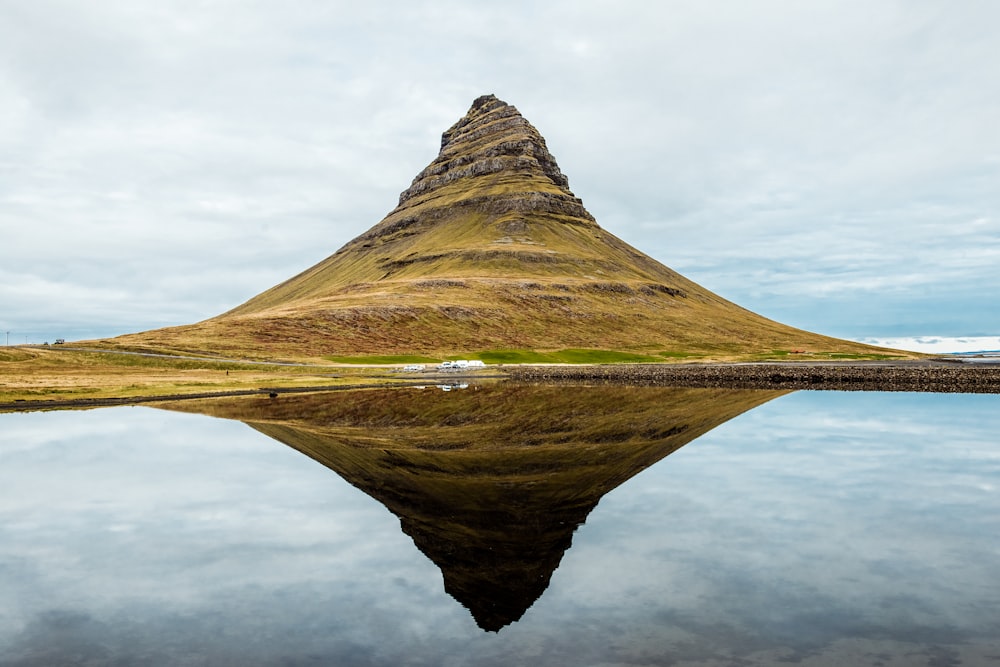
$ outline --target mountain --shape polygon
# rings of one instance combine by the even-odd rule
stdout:
[[[489,94],[475,100],[467,114],[443,134],[439,156],[400,195],[398,205],[380,222],[314,266],[224,314],[194,325],[159,330],[117,338],[115,344],[247,356],[321,357],[331,355],[400,354],[465,354],[498,349],[556,350],[576,347],[667,355],[723,356],[797,349],[818,352],[872,352],[872,348],[794,329],[749,312],[687,279],[602,229],[572,191],[540,133],[512,106]]]
[[[577,531],[605,494],[686,444],[728,420],[785,393],[780,391],[604,386],[539,386],[503,384],[452,391],[397,389],[343,391],[264,398],[225,398],[162,404],[158,407],[238,420],[312,458],[376,500],[399,518],[401,530],[411,537],[415,546],[441,569],[446,592],[468,609],[482,629],[496,631],[520,618],[544,592]]]

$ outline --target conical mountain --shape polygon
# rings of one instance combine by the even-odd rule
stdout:
[[[361,390],[262,398],[223,398],[165,404],[160,407],[244,421],[251,427],[311,457],[375,499],[399,518],[401,530],[411,537],[416,547],[442,570],[445,591],[468,609],[481,629],[495,631],[519,619],[546,590],[576,531],[606,493],[716,426],[785,392],[778,391],[609,386],[536,386],[504,384],[451,391],[400,389]]]
[[[443,134],[439,155],[400,196],[398,204],[382,221],[316,265],[226,313],[198,324],[121,337],[118,343],[255,356],[308,356],[404,353],[469,353],[497,349],[555,350],[573,348],[628,350],[659,354],[727,355],[800,348],[812,351],[871,351],[863,346],[790,328],[740,308],[689,280],[602,229],[575,196],[540,133],[512,106],[489,94],[475,100],[467,114]]]
[[[692,283],[602,230],[572,191],[538,131],[513,107],[490,95],[478,98],[466,115],[443,134],[440,154],[400,196],[398,206],[379,223],[312,268],[258,296],[230,312],[229,316],[265,312],[275,307],[338,297],[345,288],[395,287],[424,289],[471,286],[434,283],[434,279],[452,279],[502,281],[558,277],[576,282],[575,288],[610,281],[640,281],[664,287],[675,296],[699,290]],[[515,281],[507,286],[530,292],[532,287]]]

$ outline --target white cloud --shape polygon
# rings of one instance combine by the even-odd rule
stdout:
[[[145,5],[120,1],[88,5],[48,0],[0,8],[0,265],[17,288],[17,276],[64,274],[67,283],[99,293],[111,280],[126,290],[113,334],[163,323],[135,310],[134,303],[154,298],[175,324],[198,319],[233,305],[317,261],[378,221],[437,150],[439,136],[481,93],[494,92],[519,108],[544,135],[575,190],[606,229],[734,300],[774,316],[793,306],[799,326],[828,329],[832,310],[876,335],[886,324],[850,304],[877,299],[889,310],[911,306],[940,319],[956,333],[1000,331],[1000,298],[982,287],[1000,281],[1000,172],[999,93],[992,65],[1000,55],[991,27],[1000,19],[1000,8],[987,3],[945,8],[935,3],[797,2],[773,0],[751,6],[688,2],[657,4],[591,2],[491,5],[385,2],[362,7],[339,2],[276,8],[238,3]],[[28,321],[77,326],[58,299],[38,293],[34,302],[0,300],[0,325],[16,329]],[[211,273],[214,281],[194,291],[162,289],[156,270]],[[976,295],[984,308],[955,307],[955,295]]]

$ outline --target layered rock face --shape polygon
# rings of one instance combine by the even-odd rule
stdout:
[[[540,134],[514,107],[499,100],[492,94],[475,99],[469,113],[443,134],[439,157],[415,178],[411,187],[400,195],[400,205],[419,195],[433,190],[458,178],[510,171],[523,172],[539,172],[565,191],[571,197],[567,178],[563,175]]]
[[[546,243],[547,224],[573,225],[593,233],[600,231],[594,219],[568,187],[568,180],[547,148],[544,138],[515,108],[491,95],[479,97],[465,116],[443,134],[439,156],[415,177],[410,187],[401,193],[398,206],[378,225],[342,248],[340,252],[368,246],[377,239],[384,245],[446,224],[452,237],[438,240],[428,251],[417,250],[401,262],[383,265],[389,270],[381,279],[393,277],[395,267],[444,259],[472,262],[486,260],[501,261],[507,276],[523,273],[523,265],[560,263],[571,275],[583,266],[579,262],[596,259],[574,248],[568,253],[557,244]],[[469,239],[468,222],[476,220],[473,239]],[[499,278],[496,268],[481,273]],[[607,270],[620,270],[625,263],[618,263]],[[454,242],[459,235],[467,236],[463,243]]]

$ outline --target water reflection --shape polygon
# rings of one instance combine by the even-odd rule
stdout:
[[[766,394],[614,387],[598,388],[457,388],[327,394],[307,408],[295,397],[173,406],[237,420],[145,408],[0,415],[0,666],[89,665],[588,665],[974,665],[1000,664],[1000,416],[997,396],[799,392],[768,401]],[[476,623],[494,627],[521,614],[520,621],[486,633]],[[443,588],[477,611],[475,618]],[[300,450],[336,468],[335,474]]]
[[[492,385],[451,387],[445,392],[432,388],[404,397],[397,388],[303,395],[187,401],[160,407],[238,420],[318,461],[384,505],[399,518],[402,529],[443,574],[445,590],[470,611],[480,628],[494,632],[517,620],[541,596],[572,541],[573,534],[605,494],[663,458],[722,423],[784,392],[683,388]]]

